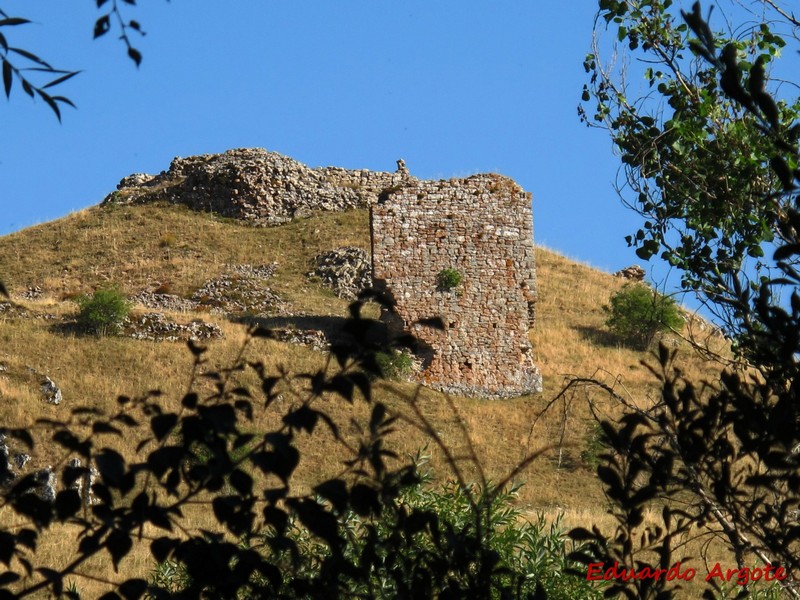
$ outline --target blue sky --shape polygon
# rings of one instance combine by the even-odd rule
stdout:
[[[78,109],[65,108],[60,124],[41,101],[33,102],[16,87],[10,101],[0,100],[3,132],[0,153],[0,235],[98,203],[127,173],[164,171],[173,157],[222,151],[237,147],[263,147],[292,157],[309,165],[394,170],[396,158],[404,158],[413,175],[423,178],[448,178],[495,171],[511,177],[533,194],[535,241],[610,272],[639,261],[622,238],[636,229],[638,218],[622,207],[612,187],[618,165],[606,136],[579,123],[576,110],[585,76],[581,63],[589,48],[596,0],[572,0],[568,2],[412,0],[389,2],[378,0],[305,1],[247,0],[140,0],[138,7],[124,7],[128,17],[139,21],[148,35],[134,42],[145,58],[137,70],[114,35],[92,41],[93,24],[99,13],[93,1],[3,0],[2,7],[9,15],[30,17],[36,24],[5,30],[10,42],[34,52],[59,67],[84,71],[55,90],[76,102]]]

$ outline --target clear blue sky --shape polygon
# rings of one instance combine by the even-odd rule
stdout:
[[[533,194],[535,241],[610,272],[639,261],[622,238],[636,229],[637,217],[622,207],[612,187],[618,165],[606,136],[579,123],[576,110],[584,80],[582,61],[589,48],[596,0],[543,1],[361,0],[232,0],[140,0],[140,7],[124,7],[129,18],[139,20],[148,35],[134,41],[145,57],[138,71],[114,35],[92,41],[93,22],[99,14],[93,1],[3,0],[2,7],[9,15],[31,18],[36,24],[4,30],[10,43],[30,50],[59,67],[85,71],[54,91],[69,96],[79,108],[65,108],[60,124],[42,102],[33,102],[16,87],[9,103],[1,98],[2,138],[0,149],[0,235],[98,203],[127,173],[164,171],[174,156],[221,152],[234,147],[263,147],[292,157],[309,165],[394,170],[396,158],[403,157],[412,173],[420,178],[447,178],[496,171],[513,178]]]

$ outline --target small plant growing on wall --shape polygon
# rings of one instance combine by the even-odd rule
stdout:
[[[457,287],[462,281],[462,274],[455,269],[447,268],[439,272],[437,276],[437,286],[440,291],[448,291]]]

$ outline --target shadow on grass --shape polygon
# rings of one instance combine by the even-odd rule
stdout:
[[[356,336],[353,327],[363,327],[366,341],[371,344],[384,345],[389,344],[390,336],[388,328],[384,323],[378,321],[366,319],[355,322],[344,317],[334,316],[318,316],[312,315],[267,317],[261,316],[240,315],[229,317],[232,322],[252,326],[256,326],[274,330],[296,330],[306,332],[319,331],[330,344],[343,344],[354,343]]]
[[[597,346],[608,347],[614,348],[625,345],[618,336],[607,330],[594,327],[583,326],[573,327],[584,339]]]
[[[320,333],[325,344],[333,346],[351,346],[368,348],[373,352],[391,352],[391,349],[407,349],[420,360],[423,368],[427,367],[434,354],[433,348],[422,340],[397,331],[396,323],[369,319],[354,320],[346,317],[305,315],[297,316],[276,316],[272,317],[242,315],[229,318],[232,322],[267,328],[279,334],[278,339],[284,341],[293,341],[292,331],[308,334]],[[303,340],[301,335],[297,342],[314,345],[314,340]],[[323,345],[320,350],[329,349]]]
[[[75,320],[66,320],[51,324],[48,328],[51,333],[67,337],[79,337],[94,338],[105,337],[95,332],[90,331],[80,324]],[[108,336],[116,335],[113,333],[109,333]]]

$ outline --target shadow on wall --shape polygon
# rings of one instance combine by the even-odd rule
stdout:
[[[390,339],[398,339],[407,334],[407,328],[402,318],[395,312],[382,308],[380,318],[380,322],[385,326]],[[427,369],[433,361],[435,354],[434,348],[430,345],[417,337],[415,337],[412,349],[416,358],[418,359],[423,370]],[[388,299],[392,306],[396,305],[396,300],[389,288],[385,280],[373,278],[373,288]],[[432,315],[431,318],[435,318],[439,315]]]

